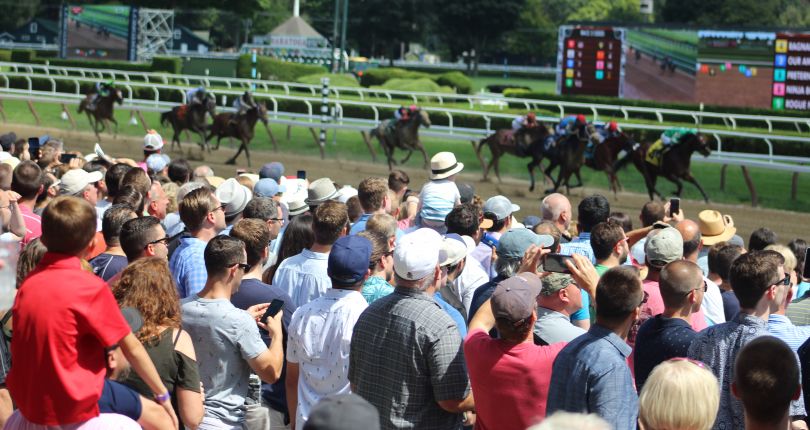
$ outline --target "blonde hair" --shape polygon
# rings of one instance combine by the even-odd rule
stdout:
[[[788,275],[796,269],[798,263],[795,255],[790,248],[784,245],[778,244],[771,244],[764,248],[764,250],[771,250],[777,252],[783,256],[784,260],[783,266],[785,274]]]
[[[559,411],[549,416],[542,422],[531,427],[526,430],[611,430],[611,426],[604,420],[595,414],[588,414],[564,412]]]
[[[395,236],[397,228],[397,221],[393,216],[386,214],[373,214],[367,221],[366,230],[374,231],[384,235],[388,238]]]
[[[711,371],[703,367],[700,363],[679,359],[666,361],[655,367],[648,378],[639,396],[639,425],[644,430],[662,430],[667,429],[690,430],[709,430],[713,425],[718,411],[720,390],[717,379]]]

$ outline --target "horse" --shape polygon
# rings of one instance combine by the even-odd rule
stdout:
[[[202,140],[199,144],[202,150],[207,150],[210,155],[211,150],[207,143],[205,134],[207,130],[206,114],[210,114],[213,119],[216,114],[216,103],[214,97],[208,94],[203,102],[186,105],[175,106],[172,110],[161,113],[161,124],[165,127],[167,122],[171,124],[174,132],[171,144],[172,150],[176,142],[179,149],[182,149],[180,139],[180,135],[183,130],[189,130],[198,134]]]
[[[499,172],[499,159],[505,154],[510,154],[521,158],[530,156],[533,160],[526,165],[530,176],[530,191],[534,191],[535,185],[534,169],[539,166],[543,158],[543,144],[546,138],[550,133],[547,127],[542,124],[535,127],[523,128],[514,132],[510,129],[501,129],[481,140],[475,149],[477,157],[481,160],[480,152],[484,144],[488,146],[492,155],[490,162],[484,167],[483,180],[487,180],[488,173],[493,166],[497,179],[502,182]]]
[[[623,150],[628,154],[634,154],[633,148],[634,144],[631,138],[624,133],[606,138],[603,142],[594,146],[592,157],[585,157],[585,165],[597,171],[604,171],[608,177],[610,188],[616,197],[617,192],[622,188],[617,175],[618,170],[627,162],[632,159],[635,162],[639,161],[643,162],[643,158],[636,156],[631,158],[625,157],[619,159],[619,155]]]
[[[557,166],[561,167],[558,173],[557,179],[553,180],[554,188],[546,190],[546,194],[557,192],[558,188],[564,184],[566,188],[566,193],[570,193],[569,179],[572,174],[576,176],[578,180],[578,184],[573,187],[582,186],[582,180],[580,174],[580,170],[584,160],[584,153],[589,141],[595,139],[595,135],[596,131],[592,125],[582,125],[576,127],[576,132],[560,139],[547,156],[551,162],[544,171],[546,176],[551,177],[551,172]]]
[[[88,110],[90,99],[85,97],[79,104],[78,109],[78,113],[86,112],[89,122],[95,133],[97,140],[101,142],[100,133],[108,128],[108,121],[110,121],[115,125],[114,132],[114,138],[117,137],[118,124],[114,116],[114,105],[117,101],[118,105],[123,105],[123,97],[121,91],[111,87],[108,94],[104,96],[98,94],[94,110]]]
[[[673,195],[680,196],[683,188],[682,180],[692,183],[701,193],[706,203],[710,201],[705,191],[690,171],[691,156],[695,151],[706,157],[710,155],[711,150],[704,137],[698,134],[688,133],[683,136],[680,143],[669,148],[661,157],[660,166],[647,161],[646,155],[652,145],[648,142],[637,146],[633,152],[624,157],[631,157],[635,160],[642,159],[643,163],[634,162],[645,179],[645,182],[651,201],[656,194],[659,198],[663,199],[662,195],[655,188],[657,177],[661,176],[676,184],[677,188]]]
[[[233,157],[226,161],[226,164],[235,164],[237,158],[244,149],[246,155],[249,168],[251,164],[248,146],[254,137],[255,133],[254,129],[257,121],[261,121],[268,128],[267,108],[264,101],[247,110],[245,114],[234,118],[234,122],[230,122],[234,115],[233,113],[221,113],[216,115],[213,122],[209,128],[210,133],[205,139],[206,143],[215,136],[217,137],[216,147],[214,149],[219,149],[220,140],[224,137],[235,138],[239,139],[241,143],[236,153]]]
[[[388,121],[381,122],[378,126],[370,131],[370,135],[377,138],[386,155],[389,168],[390,171],[396,163],[394,159],[394,151],[398,148],[402,150],[409,151],[407,155],[399,164],[403,164],[407,162],[411,156],[414,150],[418,150],[422,153],[424,160],[424,168],[428,169],[428,157],[423,145],[419,139],[418,130],[420,126],[430,127],[431,123],[427,112],[417,108],[411,115],[402,125],[398,120],[393,126],[393,133]]]

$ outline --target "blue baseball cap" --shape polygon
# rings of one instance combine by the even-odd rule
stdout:
[[[329,254],[327,272],[333,284],[340,286],[349,286],[358,283],[366,274],[369,269],[372,250],[372,244],[368,239],[355,235],[341,237],[334,243]]]
[[[271,178],[278,182],[284,173],[284,167],[282,163],[278,162],[273,162],[265,164],[260,170],[259,173],[260,178]]]
[[[531,231],[525,228],[515,228],[509,230],[502,235],[497,246],[496,251],[499,257],[514,259],[519,259],[523,257],[525,252],[532,244],[542,248],[546,248],[552,245],[554,241],[553,237],[549,235],[538,235]]]
[[[286,187],[278,184],[276,180],[269,178],[262,178],[254,184],[253,192],[255,196],[262,197],[272,197],[279,193],[282,193],[286,191]]]

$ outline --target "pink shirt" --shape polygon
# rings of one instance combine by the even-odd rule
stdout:
[[[19,208],[24,220],[26,231],[26,233],[22,241],[23,248],[29,241],[41,236],[42,232],[41,227],[41,217],[33,213],[33,211],[26,205],[18,205]]]
[[[530,342],[511,344],[492,338],[481,329],[475,329],[469,333],[464,343],[464,350],[473,392],[476,400],[476,430],[523,430],[545,418],[547,400],[553,362],[566,343],[557,343],[546,346],[537,346]]]

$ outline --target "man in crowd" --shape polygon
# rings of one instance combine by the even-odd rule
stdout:
[[[170,258],[169,266],[176,283],[180,297],[184,298],[196,294],[205,286],[207,276],[203,255],[207,243],[226,227],[225,222],[224,206],[209,188],[203,187],[189,192],[179,203],[180,218],[192,236],[180,239],[180,244]]]
[[[768,316],[777,309],[787,293],[789,277],[785,275],[783,267],[784,259],[779,253],[772,251],[757,251],[741,255],[733,262],[730,273],[730,280],[732,288],[740,303],[740,312],[733,318],[725,323],[716,325],[700,332],[690,345],[688,357],[702,362],[712,370],[720,382],[721,394],[717,420],[714,425],[713,429],[732,428],[744,428],[743,404],[731,395],[731,382],[735,379],[732,363],[744,345],[757,337],[768,334]],[[805,416],[804,405],[799,402],[792,402],[790,416]]]
[[[447,285],[442,295],[453,293],[457,295],[463,306],[465,316],[469,312],[472,298],[476,289],[489,281],[489,277],[478,260],[468,254],[463,261],[460,275],[454,278],[451,283]],[[454,208],[445,219],[448,234],[455,234],[472,238],[472,244],[477,245],[480,241],[482,228],[489,228],[493,222],[487,218],[479,222],[477,209],[468,202]]]
[[[244,273],[238,289],[230,298],[232,304],[243,311],[255,305],[270,303],[275,299],[283,300],[282,328],[286,331],[295,310],[292,300],[286,293],[276,286],[261,282],[264,264],[268,258],[269,252],[267,245],[271,235],[266,223],[258,219],[245,218],[237,222],[229,235],[244,242],[247,259],[250,270]],[[268,424],[270,429],[284,428],[285,417],[289,420],[284,380],[286,366],[283,366],[281,376],[274,384],[262,383],[259,399],[248,399],[251,403],[246,405],[247,410],[246,425],[250,428],[267,428]],[[268,347],[272,341],[268,332],[261,330],[262,339]],[[287,346],[285,341],[282,347]]]
[[[566,343],[557,343],[553,345],[537,346],[533,343],[532,327],[537,319],[537,301],[544,283],[533,273],[520,273],[499,283],[490,300],[484,303],[470,323],[470,333],[464,343],[464,351],[470,374],[471,384],[477,400],[476,427],[485,428],[524,429],[536,422],[537,417],[544,417],[553,361]],[[500,339],[491,339],[488,333],[493,327],[497,327]]]
[[[289,330],[286,384],[292,426],[297,430],[303,429],[312,407],[327,395],[350,393],[348,375],[350,343],[354,326],[361,313],[369,306],[359,291],[370,274],[369,263],[373,245],[364,237],[353,235],[340,237],[333,245],[328,261],[328,273],[333,286],[323,295],[304,305],[295,312]]]
[[[677,260],[668,264],[661,270],[659,278],[659,288],[665,307],[663,312],[647,320],[638,330],[634,352],[634,366],[637,390],[640,392],[648,376],[655,366],[670,358],[686,356],[691,342],[697,334],[690,324],[690,316],[701,307],[705,291],[702,272],[695,262],[683,260]]]
[[[167,215],[167,209],[169,202],[169,200],[160,182],[158,181],[153,181],[148,196],[148,202],[146,205],[146,210],[148,214],[157,218],[162,221]]]
[[[268,304],[252,306],[245,311],[237,308],[230,301],[232,295],[239,287],[243,274],[249,271],[243,242],[230,236],[220,235],[211,239],[204,248],[204,265],[208,275],[203,289],[183,300],[181,304],[183,328],[188,331],[192,339],[198,363],[201,381],[205,391],[205,414],[201,427],[210,429],[241,428],[245,419],[244,401],[248,393],[248,383],[251,369],[265,382],[274,383],[280,378],[283,361],[281,312],[263,322],[259,320]],[[259,327],[269,332],[272,340],[269,347],[261,340]]]
[[[156,399],[170,416],[174,426],[178,425],[168,392],[144,348],[131,331],[106,283],[81,268],[80,259],[93,244],[96,224],[95,208],[85,200],[65,196],[53,199],[42,215],[42,242],[48,250],[37,267],[20,286],[12,311],[14,339],[11,348],[13,366],[6,381],[12,397],[18,408],[17,417],[11,416],[21,425],[10,428],[28,428],[33,425],[58,426],[89,424],[99,415],[98,403],[105,372],[105,349],[118,345],[136,372],[156,395]]]
[[[641,223],[642,228],[650,227],[657,222],[664,222],[667,214],[664,205],[656,201],[650,201],[643,205],[639,215],[639,219]],[[637,241],[631,248],[631,255],[640,260],[636,261],[639,264],[644,264],[644,258],[643,258],[646,240],[646,236]]]
[[[222,183],[215,191],[215,195],[222,205],[225,218],[226,226],[219,234],[228,234],[235,223],[241,219],[244,209],[253,196],[251,190],[240,184],[235,178],[229,178]]]
[[[491,278],[496,276],[496,272],[495,265],[493,261],[493,250],[497,248],[498,241],[504,233],[511,229],[513,219],[512,214],[520,210],[519,206],[511,203],[506,197],[500,195],[489,198],[484,204],[483,209],[484,218],[490,220],[493,225],[487,229],[482,239],[478,244],[475,250],[470,255],[478,261]]]
[[[684,219],[676,224],[675,227],[681,235],[683,240],[683,258],[697,264],[698,257],[702,250],[702,236],[698,224],[692,220],[688,219]],[[703,276],[707,286],[706,293],[701,308],[706,319],[707,325],[715,325],[726,321],[723,309],[723,304],[721,292],[718,286],[707,277]]]
[[[638,398],[627,359],[632,351],[626,340],[631,326],[638,317],[645,297],[636,268],[621,266],[609,270],[602,275],[596,287],[596,322],[589,331],[570,342],[558,355],[553,366],[547,405],[547,415],[559,411],[594,413],[607,421],[614,429],[631,429],[637,426]]]
[[[751,251],[764,250],[768,246],[777,243],[777,237],[775,232],[766,227],[762,227],[753,231],[750,236],[748,244],[748,250]]]
[[[713,281],[721,290],[721,298],[723,303],[724,317],[728,322],[739,312],[740,306],[739,301],[733,291],[730,282],[730,271],[734,260],[744,253],[745,251],[742,247],[723,242],[715,244],[711,247],[708,253],[708,263],[709,279]],[[791,306],[786,315],[793,320],[791,312],[793,312],[795,306]]]
[[[125,222],[122,227],[120,233],[120,245],[130,264],[140,258],[155,256],[163,258],[168,258],[168,238],[165,231],[157,218],[150,216],[135,218]]]
[[[102,233],[107,247],[103,253],[89,261],[94,273],[105,281],[109,281],[114,276],[121,272],[128,265],[128,260],[120,244],[119,240],[122,228],[125,223],[130,220],[137,217],[134,211],[127,205],[114,205],[106,210],[104,216],[102,223]]]
[[[379,410],[382,429],[416,428],[427,430],[442,430],[458,428],[462,422],[462,413],[475,408],[461,349],[462,340],[452,320],[424,290],[441,278],[440,258],[441,236],[431,229],[420,229],[402,237],[394,253],[396,288],[394,293],[373,302],[360,317],[355,325],[351,342],[349,373],[352,391],[367,400]]]
[[[595,267],[596,271],[601,275],[609,269],[623,264],[626,262],[629,252],[629,248],[627,242],[627,238],[622,228],[619,224],[609,221],[599,223],[591,230],[590,243],[596,262]]]
[[[41,217],[37,215],[33,212],[38,196],[44,191],[43,182],[43,174],[40,168],[36,163],[27,160],[22,162],[14,169],[11,182],[11,190],[21,195],[17,202],[25,223],[26,233],[22,240],[22,246],[24,246],[31,240],[41,236]]]
[[[375,214],[384,214],[390,211],[392,203],[388,196],[388,186],[386,180],[378,177],[371,177],[363,180],[358,187],[358,197],[360,204],[363,209],[363,214],[357,222],[351,227],[350,234],[356,234],[364,230],[367,222],[370,217]]]
[[[559,342],[570,342],[587,331],[571,323],[570,316],[582,307],[580,289],[570,275],[558,273],[551,273],[543,279],[541,294],[538,301],[537,312],[537,320],[534,326],[534,337],[543,344],[553,344]]]
[[[63,175],[60,180],[60,194],[64,196],[73,196],[81,198],[89,202],[94,208],[98,200],[98,191],[96,184],[103,179],[104,175],[100,172],[93,172],[89,173],[81,169],[71,169]],[[97,224],[97,231],[100,231],[101,219]]]
[[[259,197],[255,196],[247,204],[243,213],[243,219],[257,219],[265,222],[269,232],[269,239],[268,246],[278,238],[282,229],[283,217],[283,213],[281,205],[272,198],[268,197]],[[277,263],[277,255],[268,249],[269,253],[267,260],[263,265],[264,269]]]
[[[769,336],[763,336],[751,341],[741,349],[734,362],[734,376],[731,389],[735,397],[742,402],[744,411],[744,424],[746,429],[764,429],[781,430],[790,427],[792,406],[799,398],[802,391],[799,382],[799,368],[794,355],[784,342]]]
[[[559,193],[554,193],[547,196],[542,200],[541,211],[543,220],[553,222],[560,232],[561,237],[560,242],[565,243],[569,242],[571,238],[569,231],[570,224],[572,220],[572,209],[571,204],[567,197]]]
[[[326,201],[318,206],[314,214],[312,225],[314,236],[314,243],[312,247],[305,249],[299,254],[288,258],[281,262],[273,278],[273,283],[287,293],[293,299],[293,303],[297,308],[324,294],[331,287],[331,281],[328,276],[327,269],[329,253],[335,241],[348,232],[348,213],[345,204],[334,201]]]

